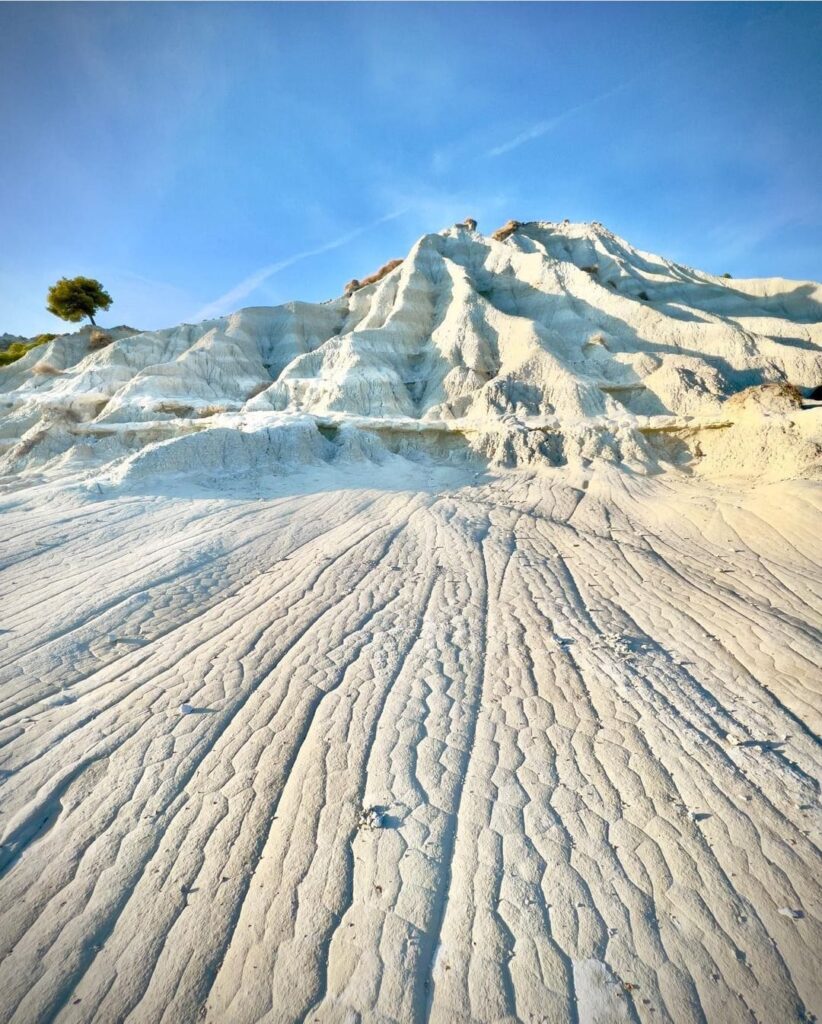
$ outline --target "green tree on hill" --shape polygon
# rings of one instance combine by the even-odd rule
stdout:
[[[50,288],[47,297],[47,310],[65,321],[77,322],[87,316],[95,327],[94,314],[100,309],[107,310],[112,302],[112,298],[103,288],[100,282],[94,279],[80,276],[70,279],[62,278]]]

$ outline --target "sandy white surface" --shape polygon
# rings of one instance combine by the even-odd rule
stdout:
[[[220,322],[128,337],[89,353],[87,332],[64,337],[0,374],[3,405],[0,697],[0,1021],[28,1022],[327,1022],[695,1022],[779,1024],[822,1017],[819,824],[822,586],[820,568],[819,407],[784,396],[780,381],[810,389],[820,365],[817,286],[778,281],[725,283],[635,251],[599,228],[545,224],[503,243],[454,231],[423,238],[403,266],[353,301],[246,311]],[[626,294],[580,269],[596,260]]]
[[[2,1019],[20,1021],[324,1020],[792,1021],[819,1010],[819,651],[818,492],[805,482],[738,492],[626,477],[619,469],[594,475],[588,488],[517,473],[471,484],[412,467],[404,478],[373,469],[345,480],[310,473],[265,496],[72,498],[34,492],[6,504],[3,603],[2,961],[0,983]],[[362,809],[379,808],[379,828],[357,828]]]

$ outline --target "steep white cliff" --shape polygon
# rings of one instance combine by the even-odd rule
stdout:
[[[236,430],[257,435],[263,464],[271,432],[296,431],[294,458],[333,460],[350,455],[353,434],[370,433],[352,449],[372,456],[377,449],[426,452],[431,457],[549,466],[602,458],[646,471],[668,465],[721,472],[734,469],[726,448],[745,447],[745,471],[787,476],[812,472],[820,434],[818,412],[800,409],[800,399],[822,381],[822,285],[773,279],[741,281],[717,278],[638,251],[599,225],[532,222],[500,241],[460,227],[422,237],[401,264],[377,282],[331,302],[245,309],[217,320],[121,337],[103,349],[90,351],[87,331],[58,338],[0,373],[0,397],[4,410],[2,469],[6,472],[102,470],[113,480],[192,457],[217,470],[226,451],[215,431]],[[776,381],[798,387],[793,409],[765,410],[734,429],[744,409],[726,400],[740,391]],[[299,441],[306,419],[327,430],[306,447]],[[184,455],[153,451],[185,440]]]

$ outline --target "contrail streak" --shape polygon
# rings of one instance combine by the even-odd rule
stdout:
[[[408,211],[406,207],[353,230],[324,245],[298,253],[272,264],[266,265],[244,279],[228,291],[196,312],[193,317],[194,322],[222,315],[235,309],[239,303],[273,275],[298,262],[340,247],[360,235],[388,221],[398,218]]]

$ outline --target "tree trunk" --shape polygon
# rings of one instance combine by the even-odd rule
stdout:
[[[94,315],[88,314],[92,325],[96,327],[96,323],[93,316]]]

